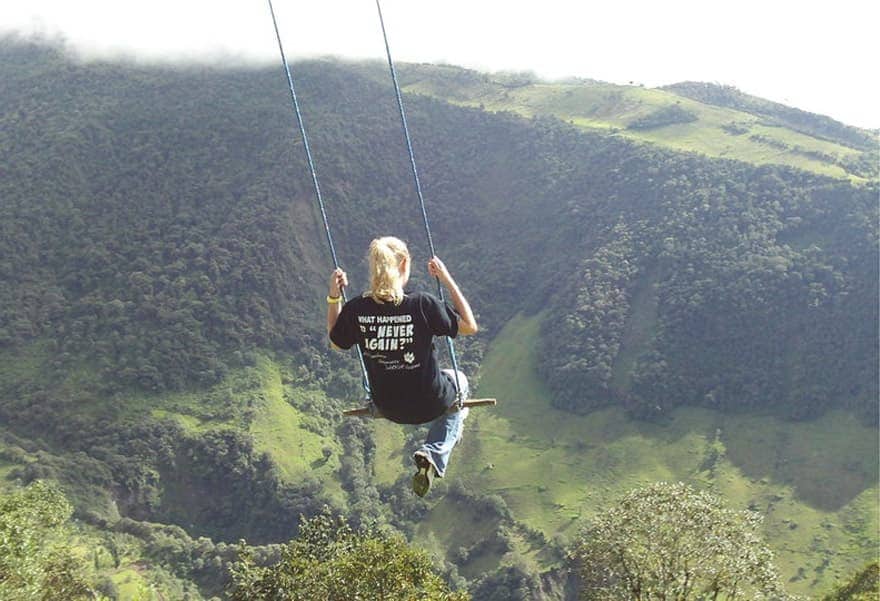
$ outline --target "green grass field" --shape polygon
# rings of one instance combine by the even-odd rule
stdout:
[[[123,392],[108,396],[96,392],[96,375],[86,366],[63,372],[52,385],[53,389],[76,405],[76,411],[101,417],[112,416],[120,419],[144,416],[174,420],[188,433],[196,436],[208,430],[230,428],[247,430],[253,437],[256,450],[268,453],[278,466],[281,479],[287,482],[296,482],[307,476],[318,479],[332,498],[344,507],[345,497],[336,475],[342,450],[332,431],[318,433],[307,424],[312,417],[295,408],[306,403],[320,404],[326,401],[323,393],[311,387],[299,387],[290,377],[284,378],[279,363],[267,355],[257,353],[256,365],[231,371],[221,382],[211,388],[163,393]],[[42,341],[17,350],[14,356],[0,356],[0,382],[10,389],[36,387],[44,383],[48,359]],[[0,463],[0,477],[13,468]],[[325,449],[331,452],[325,458]]]
[[[205,391],[169,394],[152,397],[149,402],[152,416],[174,419],[188,431],[194,433],[216,428],[245,428],[253,437],[256,451],[267,453],[277,464],[282,481],[294,483],[308,476],[318,479],[333,499],[343,504],[345,496],[336,477],[342,451],[331,430],[321,435],[308,427],[309,416],[296,408],[297,401],[320,403],[325,400],[323,393],[309,388],[300,388],[283,377],[282,368],[276,361],[265,355],[258,355],[255,366],[234,371],[215,387]],[[324,449],[329,449],[330,453],[325,459]]]
[[[129,567],[113,574],[112,579],[117,586],[120,600],[129,601],[154,601],[162,598],[156,591],[152,590],[147,580],[142,575],[141,570],[134,567]]]
[[[860,152],[839,144],[817,138],[782,127],[769,126],[760,117],[737,110],[707,105],[664,90],[600,83],[579,84],[541,83],[509,88],[488,80],[477,83],[441,85],[436,81],[423,78],[406,86],[406,91],[440,98],[452,103],[492,111],[507,111],[527,117],[551,115],[586,130],[601,130],[642,142],[660,145],[679,151],[702,153],[710,157],[734,159],[755,164],[777,164],[790,166],[832,177],[864,181],[833,162],[806,156],[802,152],[817,152],[839,159],[854,157]],[[697,115],[697,121],[645,130],[631,130],[626,128],[632,121],[646,116],[660,108],[675,104]],[[734,124],[746,131],[738,135],[730,133],[723,128]],[[761,136],[771,139],[771,144],[751,136]]]
[[[464,438],[454,458],[447,478],[462,480],[469,489],[502,496],[519,522],[562,540],[570,540],[591,516],[607,507],[627,491],[657,481],[683,481],[721,495],[733,509],[753,508],[765,515],[765,532],[790,591],[810,595],[827,591],[868,560],[876,559],[878,544],[878,467],[877,430],[862,425],[846,413],[834,412],[812,422],[784,422],[771,417],[727,415],[695,407],[676,410],[663,425],[630,420],[618,409],[605,409],[581,417],[551,408],[548,396],[534,372],[534,350],[523,341],[535,340],[540,317],[519,317],[511,321],[494,342],[483,363],[479,396],[498,397],[498,407],[472,411]],[[466,541],[483,536],[479,529],[469,528],[461,535],[456,529],[457,520],[473,521],[467,509],[449,509],[447,500],[438,500],[422,529],[421,539],[454,548],[459,537]],[[514,561],[512,554],[497,561]]]
[[[658,310],[658,297],[656,284],[660,281],[660,270],[655,270],[640,279],[635,288],[631,303],[629,319],[622,337],[620,347],[612,367],[611,389],[620,394],[627,394],[630,388],[633,369],[638,358],[648,347],[655,335]]]
[[[283,384],[281,370],[277,364],[266,358],[261,358],[256,368],[260,374],[260,392],[255,408],[254,417],[249,430],[255,440],[257,449],[267,453],[278,464],[283,481],[295,482],[309,475],[321,480],[327,493],[341,503],[345,495],[334,475],[339,467],[342,450],[330,431],[323,435],[306,428],[307,416],[288,402],[288,395],[299,395],[312,397],[319,402],[324,395],[316,391],[299,389]],[[331,453],[325,460],[323,448],[331,449]]]

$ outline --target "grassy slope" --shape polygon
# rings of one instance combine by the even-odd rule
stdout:
[[[608,84],[536,84],[507,88],[489,81],[459,85],[421,79],[406,86],[406,91],[438,97],[456,104],[481,107],[493,111],[510,111],[528,117],[539,115],[552,115],[585,129],[611,130],[620,135],[640,141],[658,144],[675,150],[701,153],[714,157],[735,159],[756,164],[782,164],[834,177],[846,178],[851,176],[840,166],[750,139],[755,134],[808,151],[819,152],[842,159],[858,155],[858,151],[842,145],[805,135],[786,128],[766,125],[764,119],[745,112],[707,105],[663,90]],[[675,103],[697,114],[698,121],[640,131],[624,129],[629,123],[658,109]],[[749,130],[746,134],[732,135],[721,128],[728,124],[736,124]]]
[[[405,431],[403,427],[384,420],[376,420],[372,422],[374,430],[374,440],[376,447],[376,457],[382,459],[374,463],[374,480],[380,484],[392,484],[400,477],[402,467],[409,463],[404,459]]]
[[[642,277],[636,286],[632,298],[630,312],[631,316],[624,331],[619,350],[615,358],[612,368],[611,386],[614,391],[622,395],[628,394],[630,388],[633,369],[639,356],[649,345],[656,334],[658,307],[659,300],[657,290],[657,284],[661,278],[661,272],[658,268]]]
[[[98,415],[111,411],[119,418],[147,415],[157,418],[174,419],[193,435],[212,429],[234,428],[247,429],[253,436],[256,449],[268,453],[278,465],[281,480],[298,483],[307,475],[319,480],[325,492],[343,507],[348,502],[337,476],[342,448],[331,431],[324,437],[307,428],[310,417],[293,406],[309,400],[322,402],[323,394],[311,387],[299,387],[279,363],[264,355],[258,355],[255,366],[232,372],[220,383],[211,389],[162,394],[123,394],[113,399],[93,395],[94,376],[86,366],[70,373],[55,385],[81,410]],[[119,567],[108,561],[99,561],[99,575],[112,579],[118,587],[121,601],[181,598],[183,584],[144,559],[142,544],[132,537],[120,534],[113,534],[123,552]],[[33,387],[46,375],[48,356],[42,344],[38,342],[12,353],[0,353],[0,381],[12,391],[17,387]],[[87,527],[79,536],[78,547],[93,549],[95,553],[110,554],[103,546],[103,535]],[[0,458],[0,492],[11,490],[17,485],[7,478],[16,465]],[[92,491],[67,491],[71,497],[91,504]],[[99,498],[93,504],[98,511],[107,503]],[[324,448],[330,448],[332,452],[325,460]]]
[[[550,408],[547,395],[533,371],[532,344],[539,328],[539,317],[513,319],[495,341],[485,359],[481,373],[480,396],[498,396],[498,408],[472,412],[466,433],[451,469],[450,478],[461,478],[471,489],[502,495],[517,519],[549,536],[572,537],[587,518],[604,508],[626,491],[659,480],[680,480],[717,492],[735,508],[754,507],[765,515],[765,532],[791,591],[810,595],[826,591],[869,559],[875,559],[878,537],[877,430],[863,426],[850,416],[837,411],[810,423],[788,423],[769,417],[727,415],[690,407],[676,411],[663,426],[631,421],[621,411],[609,409],[579,417]],[[422,529],[427,542],[429,529],[440,543],[453,544],[456,520],[478,524],[468,512],[451,513],[447,501],[439,501]],[[466,540],[484,535],[477,529],[460,535]],[[709,460],[714,447],[719,459]]]
[[[279,364],[268,357],[263,355],[257,357],[256,365],[233,373],[212,389],[193,393],[178,393],[153,397],[149,404],[155,417],[172,417],[190,432],[197,432],[212,428],[234,427],[247,429],[253,437],[256,450],[267,453],[277,464],[282,481],[296,482],[308,475],[321,481],[324,488],[333,499],[344,505],[345,495],[336,476],[342,449],[331,432],[321,435],[308,428],[309,417],[294,405],[309,400],[320,402],[324,395],[315,389],[297,387]],[[247,419],[223,411],[229,407],[247,408],[252,412]],[[328,448],[332,451],[328,458],[323,457],[323,448]]]
[[[342,449],[332,436],[322,436],[307,428],[308,416],[291,405],[294,397],[310,398],[319,403],[323,395],[319,391],[302,389],[283,384],[282,372],[278,365],[264,358],[257,363],[261,372],[263,393],[259,396],[262,403],[257,404],[255,417],[250,426],[250,432],[255,438],[258,450],[268,453],[278,465],[283,479],[294,483],[308,474],[323,480],[325,489],[336,499],[342,502],[345,496],[335,477]],[[325,447],[333,451],[325,461],[322,452]]]
[[[838,411],[813,422],[789,423],[757,416],[730,416],[692,407],[676,411],[665,425],[632,422],[617,410],[602,410],[586,416],[575,416],[549,408],[548,396],[533,371],[532,340],[536,339],[540,317],[520,318],[511,321],[494,342],[483,364],[479,395],[499,397],[499,407],[472,411],[463,442],[457,450],[447,482],[459,479],[472,491],[501,495],[519,522],[550,537],[571,538],[588,518],[628,490],[658,480],[682,480],[718,492],[736,508],[755,507],[766,515],[765,530],[792,591],[811,594],[828,590],[841,578],[875,555],[878,541],[877,430],[861,426],[851,417]],[[297,387],[279,364],[262,355],[254,366],[234,373],[212,390],[128,399],[128,410],[177,419],[192,432],[219,427],[248,426],[259,449],[267,451],[278,462],[282,477],[295,481],[307,474],[320,479],[326,490],[342,501],[344,496],[335,477],[340,451],[332,436],[322,437],[304,427],[309,418],[288,402],[298,395],[320,395],[312,390]],[[441,494],[446,483],[440,483],[428,518],[419,526],[418,539],[423,548],[440,550],[449,558],[460,547],[468,548],[492,536],[497,523]],[[517,562],[545,569],[551,561],[524,532],[511,533],[513,552],[490,550],[478,554],[460,570],[472,579],[498,563]],[[392,482],[402,475],[405,428],[376,420],[376,481]],[[31,350],[0,362],[0,377],[6,382],[22,382],[40,377],[42,351],[37,344]],[[141,587],[152,575],[134,560],[111,573],[122,589]],[[254,410],[248,419],[227,410],[229,402]],[[88,381],[84,371],[71,377],[71,383]],[[0,476],[12,466],[0,463]],[[334,451],[325,462],[324,446]]]
[[[171,575],[165,568],[155,565],[144,559],[145,552],[143,542],[127,534],[102,532],[88,526],[81,525],[74,528],[72,540],[73,549],[80,556],[99,579],[108,579],[117,586],[119,601],[159,601],[184,598],[186,592],[193,601],[202,599],[195,586],[190,583],[186,583]],[[111,546],[115,550],[116,558],[111,550]]]

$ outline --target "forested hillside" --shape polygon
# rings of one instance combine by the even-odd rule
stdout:
[[[66,485],[79,517],[93,527],[135,537],[206,594],[218,593],[231,550],[193,540],[283,542],[296,533],[300,515],[316,515],[325,504],[350,514],[356,523],[385,522],[411,535],[428,506],[410,499],[402,481],[375,486],[364,473],[377,452],[364,425],[340,422],[338,409],[361,398],[353,359],[328,353],[323,333],[323,301],[330,262],[281,68],[163,67],[77,61],[55,46],[9,38],[0,41],[0,472],[24,482],[48,476]],[[479,315],[485,334],[461,345],[464,366],[475,373],[488,343],[518,314],[541,321],[523,345],[535,350],[538,370],[555,407],[582,414],[603,407],[622,407],[633,417],[662,423],[680,405],[807,420],[837,409],[855,412],[868,426],[876,426],[878,345],[878,182],[867,170],[855,182],[788,167],[712,158],[578,127],[552,116],[529,118],[414,94],[405,100],[438,253],[452,268]],[[370,238],[387,233],[408,239],[420,266],[428,257],[391,89],[361,65],[315,60],[295,65],[299,94],[335,240],[355,291],[365,286],[363,256]],[[477,599],[490,599],[491,584],[507,572],[486,570],[483,581],[469,575]],[[506,511],[482,499],[493,520],[517,530]],[[296,434],[286,439],[276,423],[297,421]],[[167,531],[134,520],[180,525],[187,532]],[[426,286],[424,270],[416,270],[413,286]],[[539,537],[520,528],[518,535],[534,544]],[[876,137],[857,141],[868,152]],[[830,124],[823,134],[841,143]]]
[[[513,312],[537,305],[559,305],[544,334],[545,373],[562,403],[586,408],[609,402],[611,393],[635,407],[666,407],[685,402],[730,407],[768,399],[793,416],[807,416],[844,403],[875,411],[877,185],[858,186],[779,168],[761,168],[670,153],[608,137],[585,135],[553,120],[526,122],[415,98],[412,119],[439,238],[447,246],[489,324],[499,324]],[[311,209],[311,195],[287,107],[273,71],[133,70],[121,65],[79,66],[51,54],[15,48],[5,63],[16,66],[4,87],[3,200],[7,210],[3,273],[5,281],[0,334],[7,345],[52,332],[59,360],[87,355],[112,376],[106,382],[154,389],[179,388],[187,382],[216,383],[229,360],[224,352],[248,345],[289,350],[316,347],[310,314],[326,263]],[[395,231],[418,242],[417,219],[387,91],[333,65],[309,64],[301,74],[305,106],[343,257],[355,270],[366,240],[376,231]]]
[[[586,239],[573,266],[575,274],[557,311],[561,318],[547,321],[544,351],[546,379],[572,407],[584,406],[586,396],[606,404],[613,395],[636,411],[652,414],[682,403],[731,408],[775,408],[797,418],[815,415],[832,406],[858,406],[870,416],[876,415],[876,344],[877,306],[876,247],[876,188],[857,188],[796,173],[660,155],[647,160],[641,157],[621,158],[619,171],[609,168],[584,173],[580,184],[560,193],[563,199],[598,196],[594,206],[616,196],[619,221]],[[594,222],[594,214],[579,211],[574,205],[569,223]]]

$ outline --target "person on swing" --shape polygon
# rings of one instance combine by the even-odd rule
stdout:
[[[468,398],[469,388],[466,376],[449,369],[440,370],[433,341],[434,336],[473,335],[479,330],[471,308],[443,262],[436,255],[428,263],[428,274],[438,279],[448,292],[454,308],[429,293],[404,291],[411,273],[411,258],[406,244],[398,238],[388,236],[374,239],[369,246],[370,290],[342,305],[341,290],[348,285],[347,274],[338,268],[330,276],[327,317],[328,334],[334,348],[347,350],[356,344],[361,348],[369,379],[373,406],[385,418],[400,424],[431,424],[426,441],[413,455],[417,470],[413,478],[413,491],[421,497],[427,493],[434,477],[444,477],[453,448],[460,439],[468,409],[458,407],[456,383],[461,387],[462,399]]]

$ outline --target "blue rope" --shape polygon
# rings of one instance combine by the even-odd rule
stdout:
[[[325,232],[335,269],[339,269],[339,264],[329,225],[321,192],[301,112],[296,94],[293,76],[285,55],[273,6],[272,0],[268,0],[270,10],[281,57],[286,74],[291,98],[303,143],[317,201],[320,211]],[[371,396],[371,389],[365,363],[361,349],[357,346],[357,351],[362,373],[362,385],[369,400]],[[344,287],[341,292],[344,303],[348,301]]]
[[[408,128],[399,84],[391,53],[381,8],[380,1],[376,0],[376,5],[380,21],[389,66],[396,97],[404,135],[410,160],[411,167],[430,251],[432,258],[436,255],[417,169],[414,153]],[[447,345],[453,368],[458,401],[460,405],[463,401],[459,379],[459,373],[454,344],[450,337],[446,337]],[[436,277],[438,294],[441,301],[445,301],[442,285]]]

